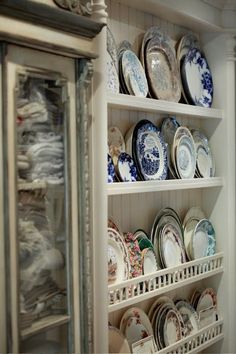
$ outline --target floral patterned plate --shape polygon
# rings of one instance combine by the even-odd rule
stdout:
[[[162,135],[160,131],[154,124],[147,120],[141,120],[136,126],[133,133],[132,144],[132,150],[133,156],[141,178],[144,180],[153,180],[157,179],[161,180],[166,179],[167,175],[168,166],[167,165],[167,149]]]
[[[189,51],[185,57],[181,70],[182,78],[183,85],[186,96],[190,104],[197,105],[195,106],[211,107],[213,99],[213,84],[212,75],[208,64],[205,58],[201,52],[198,49],[194,48],[189,50]]]
[[[135,342],[151,335],[153,335],[153,330],[150,321],[148,317],[144,311],[136,307],[131,307],[133,308],[130,308],[124,313],[120,322],[120,329],[123,334],[125,334],[128,341],[130,345]]]
[[[164,324],[163,329],[163,337],[165,346],[169,346],[169,345],[173,344],[182,339],[183,326],[183,322],[176,310],[169,310],[167,314],[166,315]]]
[[[170,45],[170,41],[165,39],[166,37],[163,33],[162,36],[156,37],[156,36],[149,40],[146,45],[145,57],[146,63],[146,71],[148,79],[149,84],[149,88],[153,97],[164,100],[176,102],[180,101],[181,93],[181,87],[180,76],[176,60],[174,48]]]
[[[119,283],[129,278],[130,270],[129,256],[128,251],[126,245],[121,236],[117,231],[111,228],[108,228],[108,280],[109,284]]]
[[[126,246],[128,250],[130,266],[131,266],[130,271],[130,277],[132,278],[137,277],[142,275],[142,256],[141,251],[139,247],[138,241],[137,241],[132,233],[128,232],[129,233],[124,234],[124,238]]]
[[[132,182],[137,181],[137,170],[133,160],[131,156],[128,154],[124,152],[123,152],[118,156],[117,169],[117,170],[120,180],[124,182]]]

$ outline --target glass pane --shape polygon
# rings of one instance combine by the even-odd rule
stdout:
[[[18,74],[18,86],[16,92],[16,135],[17,149],[16,153],[18,198],[17,212],[18,218],[18,228],[17,232],[19,257],[19,321],[21,341],[21,352],[32,351],[32,340],[35,348],[33,352],[54,353],[72,352],[68,345],[68,331],[70,331],[71,314],[70,307],[69,251],[69,213],[68,188],[69,172],[68,174],[67,127],[66,110],[67,104],[66,83],[59,78],[49,74],[46,78],[41,72]],[[49,334],[53,331],[53,336]]]

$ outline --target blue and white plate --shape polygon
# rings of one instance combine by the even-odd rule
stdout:
[[[137,170],[134,161],[130,155],[124,152],[122,152],[118,157],[117,168],[120,180],[124,182],[133,182],[137,180]]]
[[[186,135],[182,135],[184,136],[181,136],[178,142],[176,149],[176,164],[178,172],[179,175],[181,179],[185,179],[194,178],[196,167],[196,156],[195,147],[194,143],[193,138]]]
[[[167,148],[162,135],[160,131],[154,124],[147,120],[141,120],[136,126],[133,133],[132,150],[133,156],[139,172],[140,176],[143,180],[162,180],[166,179],[167,175],[168,168],[167,163]]]
[[[107,165],[108,179],[108,183],[111,183],[115,181],[115,168],[111,157],[108,153],[107,156]]]
[[[189,50],[185,57],[183,64],[181,68],[182,81],[184,90],[188,100],[192,105],[207,107],[211,107],[213,98],[213,84],[212,75],[208,64],[205,58],[201,52],[196,48],[194,48]]]
[[[121,58],[122,66],[122,71],[125,82],[130,94],[133,95],[140,97],[146,97],[148,92],[148,86],[147,81],[144,70],[138,58],[134,52],[130,50],[125,50],[122,54]]]
[[[190,244],[192,259],[195,259],[207,256],[211,256],[215,254],[216,250],[216,242],[215,231],[211,222],[207,219],[203,219],[199,221],[199,222],[196,226],[191,241],[191,246]]]

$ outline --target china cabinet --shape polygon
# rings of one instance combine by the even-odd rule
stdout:
[[[194,288],[213,287],[217,292],[219,320],[190,337],[161,350],[160,353],[197,352],[230,353],[235,352],[236,346],[234,332],[235,324],[234,301],[236,285],[232,271],[235,267],[235,105],[235,46],[236,30],[232,20],[235,13],[234,4],[230,3],[225,9],[221,3],[213,4],[209,1],[165,1],[154,0],[143,1],[107,0],[108,24],[118,46],[124,40],[128,40],[138,57],[143,35],[150,26],[158,26],[163,33],[168,34],[174,45],[185,33],[194,33],[199,39],[211,69],[214,85],[213,106],[209,108],[109,92],[106,88],[106,36],[103,32],[99,37],[99,60],[97,64],[97,70],[103,73],[103,83],[94,97],[94,107],[97,117],[93,125],[92,138],[94,149],[92,169],[97,172],[93,177],[93,215],[94,253],[94,275],[97,298],[102,299],[95,302],[95,344],[96,352],[107,352],[109,347],[108,322],[119,329],[121,319],[128,307],[135,306],[141,308],[147,313],[158,295],[167,295],[173,298],[189,298]],[[175,116],[182,125],[202,129],[208,137],[215,157],[216,169],[215,177],[198,179],[125,182],[116,182],[107,184],[107,148],[108,128],[117,126],[124,136],[131,126],[146,118],[158,126],[166,116]],[[200,206],[212,222],[216,231],[217,249],[215,255],[205,259],[198,259],[179,266],[160,270],[151,275],[145,275],[108,286],[107,275],[107,218],[111,216],[124,232],[133,232],[138,229],[142,229],[150,233],[155,216],[161,208],[172,207],[183,218],[187,210],[193,206]],[[229,21],[224,21],[232,5]]]
[[[105,24],[102,14],[105,6],[102,2],[78,1],[76,7],[69,2],[45,1],[2,1],[0,7],[0,25],[1,127],[1,273],[0,277],[2,293],[0,310],[1,316],[0,324],[1,328],[0,353],[60,353],[93,352],[93,330],[92,326],[93,310],[91,239],[90,235],[89,204],[89,114],[92,98],[91,92],[93,69],[92,59],[96,58],[95,37]]]

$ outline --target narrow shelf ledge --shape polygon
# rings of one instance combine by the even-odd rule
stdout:
[[[136,111],[153,112],[171,114],[175,115],[188,116],[201,118],[223,119],[223,111],[220,109],[200,107],[181,103],[178,103],[160,100],[148,98],[137,97],[129,95],[123,94],[115,94],[107,93],[107,102],[109,107],[113,107],[123,109]]]
[[[161,191],[180,190],[199,189],[203,188],[222,187],[223,185],[223,177],[212,177],[210,178],[201,178],[187,179],[165,180],[142,181],[134,182],[119,182],[109,183],[107,186],[107,194],[110,196],[115,195],[132,194],[139,193],[156,192]]]
[[[223,329],[223,320],[221,319],[203,328],[196,333],[192,335],[188,336],[181,340],[159,351],[158,350],[158,354],[163,354],[184,353],[188,353],[195,354],[202,352],[202,350],[209,347],[220,340],[224,338]]]
[[[69,322],[70,318],[69,316],[65,315],[50,315],[32,323],[32,325],[28,328],[22,330],[21,333],[21,338],[24,340],[32,336],[33,335],[40,333],[52,328],[63,325],[64,324]]]
[[[218,253],[213,256],[206,257],[185,263],[178,266],[160,270],[154,273],[127,280],[121,283],[108,286],[108,294],[109,312],[112,312],[151,298],[164,293],[181,287],[223,272],[223,253]]]

